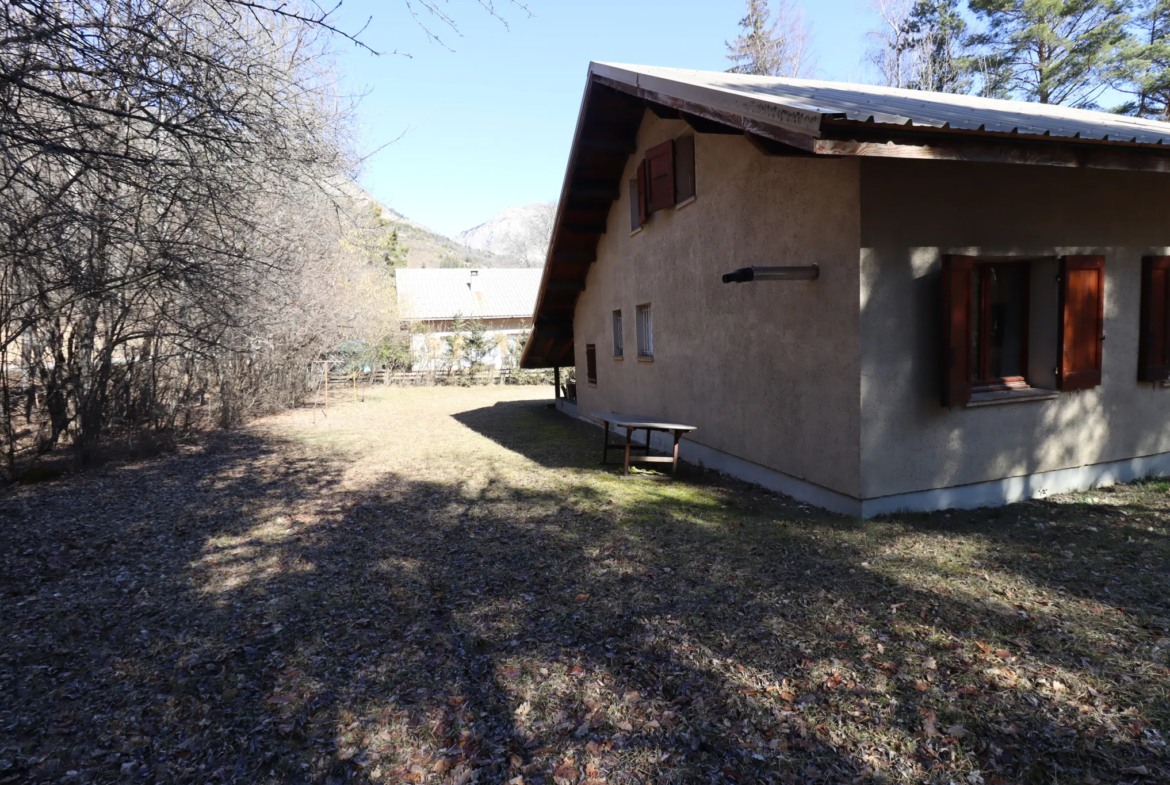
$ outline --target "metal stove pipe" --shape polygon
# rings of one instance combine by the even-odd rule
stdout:
[[[759,281],[786,280],[816,280],[819,276],[819,266],[814,264],[805,266],[753,266],[741,268],[722,276],[723,283],[737,283]]]

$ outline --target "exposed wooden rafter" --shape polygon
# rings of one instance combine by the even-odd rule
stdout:
[[[681,112],[681,118],[698,133],[709,134],[719,134],[732,135],[745,133],[742,128],[687,112]]]

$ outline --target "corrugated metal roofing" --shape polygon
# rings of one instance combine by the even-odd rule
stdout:
[[[395,271],[399,313],[402,318],[424,320],[448,320],[456,317],[485,319],[494,318],[530,318],[533,314],[542,272],[540,268],[496,269],[399,269]]]
[[[620,64],[592,63],[590,72],[665,95],[816,133],[820,120],[833,119],[894,125],[954,129],[1062,138],[1074,138],[1145,144],[1170,144],[1170,123],[1044,104],[843,83]]]

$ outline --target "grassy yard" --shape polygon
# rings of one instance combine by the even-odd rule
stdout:
[[[289,413],[172,455],[6,490],[0,506],[0,782],[480,783],[771,782],[832,783],[1149,783],[1170,781],[1170,487],[1160,481],[988,510],[857,520],[831,515],[746,485],[694,471],[674,482],[599,467],[600,432],[548,411],[545,388],[380,389],[360,402]]]

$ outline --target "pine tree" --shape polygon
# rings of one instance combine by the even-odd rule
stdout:
[[[1127,21],[1126,4],[1120,0],[970,0],[969,7],[987,22],[989,28],[974,40],[986,49],[993,73],[1003,74],[1005,91],[1044,103],[1091,108],[1107,87],[1117,67],[1119,53],[1127,40],[1125,26]]]
[[[1114,110],[1118,113],[1170,122],[1170,0],[1146,0],[1137,10],[1134,28],[1134,35],[1123,50],[1116,90],[1132,96],[1131,100]]]
[[[732,42],[726,42],[729,52],[727,58],[734,63],[728,72],[754,75],[800,77],[809,69],[807,46],[809,34],[800,9],[784,1],[779,5],[776,23],[770,24],[772,13],[768,0],[747,0],[746,13],[739,24],[743,32]]]
[[[909,88],[950,93],[968,93],[972,88],[975,63],[969,50],[967,24],[959,8],[959,0],[920,0],[915,6],[908,20],[909,45],[916,55]]]

